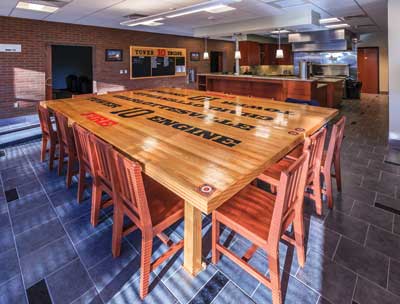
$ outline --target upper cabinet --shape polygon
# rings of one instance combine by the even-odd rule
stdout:
[[[264,65],[293,65],[293,58],[292,49],[290,44],[281,44],[281,48],[282,48],[284,54],[284,58],[278,59],[276,57],[276,50],[278,49],[278,45],[276,44],[272,44],[268,43],[270,44],[261,44],[261,64]]]
[[[240,41],[239,43],[239,47],[241,54],[240,65],[243,66],[261,65],[260,56],[260,45],[258,42],[248,41]]]

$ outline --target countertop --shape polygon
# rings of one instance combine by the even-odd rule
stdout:
[[[330,83],[334,83],[342,81],[344,81],[344,79],[336,78],[328,78],[330,77],[323,78],[319,77],[315,77],[311,79],[313,79],[319,81],[317,82]]]
[[[198,76],[214,76],[231,78],[235,78],[254,79],[276,80],[285,81],[294,81],[313,82],[317,80],[318,79],[301,79],[295,76],[279,76],[275,77],[271,76],[266,76],[246,75],[235,75],[231,74],[211,73],[199,73]]]

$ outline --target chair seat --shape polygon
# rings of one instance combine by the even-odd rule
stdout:
[[[149,177],[143,174],[143,180],[146,191],[147,199],[152,220],[153,227],[157,230],[161,229],[165,226],[170,226],[171,219],[179,218],[183,217],[184,213],[184,201],[166,188],[161,185]]]
[[[258,245],[265,245],[268,237],[274,208],[275,196],[252,185],[248,185],[228,201],[226,202],[215,211],[218,221],[246,237],[250,236],[251,239],[258,240]]]

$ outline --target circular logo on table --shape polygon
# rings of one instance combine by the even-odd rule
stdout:
[[[299,135],[299,133],[295,131],[289,131],[288,134],[293,135]]]
[[[304,128],[295,128],[295,131],[302,132],[306,131],[305,130]]]
[[[206,184],[202,184],[204,185],[201,185],[198,189],[199,192],[204,195],[208,196],[212,194],[215,190],[215,189],[212,185]]]

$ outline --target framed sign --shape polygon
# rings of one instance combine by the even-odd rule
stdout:
[[[200,52],[191,52],[190,55],[190,60],[193,61],[200,61]]]
[[[130,49],[131,73],[131,79],[155,77],[163,77],[186,76],[186,49],[178,48],[145,47],[135,46],[131,46]]]
[[[108,61],[122,61],[123,59],[123,50],[121,49],[106,49],[105,54],[105,60]]]

